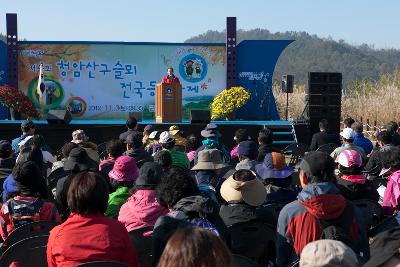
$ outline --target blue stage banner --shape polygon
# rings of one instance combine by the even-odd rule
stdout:
[[[247,120],[280,120],[272,90],[272,80],[275,67],[277,61],[282,52],[294,40],[246,40],[239,43],[237,50],[237,83],[249,91],[251,95],[251,98],[246,105],[237,111],[235,118]]]

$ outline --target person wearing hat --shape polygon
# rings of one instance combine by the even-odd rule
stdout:
[[[159,217],[168,213],[168,209],[160,205],[155,196],[155,188],[160,183],[163,170],[159,164],[152,162],[145,162],[139,171],[139,175],[136,181],[135,180],[134,192],[121,207],[119,212],[118,219],[124,225],[128,232],[147,226],[153,226]]]
[[[119,156],[116,160],[112,170],[108,174],[110,181],[111,187],[116,191],[109,194],[108,205],[105,214],[106,217],[117,218],[120,208],[130,195],[130,189],[133,187],[134,183],[138,176],[138,168],[135,159],[129,156]]]
[[[214,148],[220,150],[222,153],[224,162],[230,164],[231,160],[230,154],[228,150],[225,146],[219,139],[221,137],[221,133],[218,130],[218,126],[215,124],[211,123],[207,125],[205,129],[201,131],[201,136],[205,138],[206,139],[202,141],[202,146],[199,147],[196,151],[198,155],[198,152],[206,149],[210,149]],[[196,157],[194,163],[197,163],[197,159]]]
[[[87,136],[83,130],[80,129],[76,130],[72,133],[72,142],[77,144],[81,147],[85,149],[90,158],[92,158],[95,162],[99,163],[100,162],[100,158],[98,152],[98,148],[96,144],[92,142],[89,141],[89,137]]]
[[[223,162],[221,152],[217,149],[208,149],[199,152],[197,164],[193,166],[191,170],[195,172],[195,175],[201,194],[206,197],[209,197],[217,201],[218,197],[216,192],[218,192],[221,185],[223,170],[230,165]]]
[[[28,136],[33,136],[35,133],[36,128],[33,122],[29,120],[28,120],[21,122],[21,128],[22,134],[21,136],[14,139],[13,139],[11,144],[12,146],[12,148],[15,154],[18,154],[20,150],[18,144]]]
[[[236,146],[230,151],[230,154],[232,161],[236,161],[237,164],[238,160],[238,153],[239,143],[243,141],[246,141],[251,139],[246,129],[244,129],[240,128],[235,131],[234,140],[236,142]]]
[[[61,220],[56,208],[53,203],[45,201],[47,198],[47,194],[45,180],[40,169],[35,161],[18,162],[13,171],[13,177],[17,186],[17,193],[3,204],[0,213],[0,233],[3,240],[5,240],[16,228],[28,223],[32,223],[38,221],[47,221],[60,222]]]
[[[179,151],[176,150],[175,145],[175,139],[173,135],[169,132],[165,131],[161,133],[160,137],[159,142],[164,150],[166,150],[171,154],[172,160],[172,165],[184,169],[189,170],[190,168],[190,163],[186,153]]]
[[[67,201],[67,194],[72,174],[75,174],[87,170],[98,170],[98,164],[94,160],[90,158],[85,149],[79,146],[72,149],[69,154],[67,159],[65,161],[63,168],[67,175],[58,179],[56,187],[54,191],[57,207],[63,219],[65,219],[68,217],[69,213]]]
[[[380,233],[374,237],[370,245],[371,253],[371,258],[362,267],[393,267],[400,266],[400,226],[398,226],[393,228],[386,231]]]
[[[302,190],[298,195],[296,200],[284,206],[279,215],[277,227],[278,236],[276,241],[277,261],[278,266],[287,266],[292,263],[297,261],[303,249],[308,243],[319,240],[327,227],[336,227],[333,225],[341,225],[342,229],[347,233],[346,237],[352,244],[345,244],[352,247],[356,254],[368,259],[369,257],[369,247],[366,227],[360,211],[355,205],[348,201],[340,194],[338,189],[335,185],[335,163],[331,156],[325,152],[313,151],[306,154],[299,165],[299,177]],[[323,223],[326,227],[321,227]]]
[[[240,223],[257,220],[260,221],[272,222],[271,215],[267,210],[260,207],[264,202],[266,198],[267,192],[261,181],[256,177],[255,173],[249,170],[242,169],[237,171],[231,176],[223,182],[220,191],[221,196],[225,202],[221,207],[219,213],[226,226],[231,226],[235,224]]]
[[[162,132],[158,130],[156,130],[151,133],[150,134],[148,138],[148,143],[149,143],[145,148],[146,151],[153,156],[154,156],[155,153],[163,149],[160,143],[159,142],[160,136]]]
[[[300,257],[300,267],[354,267],[359,266],[358,260],[356,255],[353,250],[342,242],[335,240],[324,239],[309,243],[303,250]]]
[[[223,177],[224,180],[231,176],[234,172],[238,170],[245,169],[255,171],[255,167],[258,163],[255,159],[257,158],[258,152],[258,147],[256,143],[254,141],[250,140],[246,140],[239,143],[237,151],[237,156],[239,161],[236,165],[235,168],[233,168],[227,171]]]
[[[351,201],[361,199],[370,199],[377,202],[379,199],[379,195],[371,182],[367,180],[362,172],[363,170],[362,158],[360,154],[355,150],[348,149],[342,151],[336,159],[336,163],[338,163],[338,167],[339,173],[337,180],[337,186],[339,189],[341,194],[347,199]]]
[[[356,150],[362,157],[363,159],[363,164],[365,165],[367,158],[364,149],[358,146],[357,146],[353,143],[356,136],[356,134],[352,128],[344,128],[342,132],[340,132],[340,134],[342,142],[342,146],[341,146],[337,148],[330,154],[333,159],[336,159],[337,157],[343,150],[348,149]]]
[[[137,119],[134,117],[132,116],[128,118],[126,122],[127,131],[124,132],[119,135],[119,139],[123,142],[125,143],[126,141],[126,137],[131,134],[135,132],[137,132],[138,124]]]
[[[12,169],[14,168],[15,164],[15,159],[13,156],[13,152],[12,147],[10,142],[6,140],[1,140],[0,143],[0,188],[3,188],[3,184],[5,179],[12,173]]]
[[[153,161],[153,158],[145,149],[142,142],[143,136],[143,134],[139,132],[134,132],[126,137],[126,150],[124,153],[124,155],[132,157],[136,160],[136,163],[139,169],[145,162],[149,162]]]
[[[297,197],[299,190],[292,185],[292,175],[294,171],[291,167],[286,164],[285,158],[283,154],[277,152],[267,153],[264,159],[263,163],[255,165],[255,170],[257,174],[261,179],[267,191],[267,196],[264,204],[286,204],[295,200]]]
[[[375,180],[379,177],[383,167],[383,162],[384,154],[394,149],[395,147],[392,143],[392,135],[390,132],[386,131],[379,131],[376,136],[377,140],[377,147],[371,152],[370,157],[366,165],[365,166],[365,170],[368,174],[368,179],[371,180]]]
[[[143,146],[146,147],[151,143],[151,140],[149,139],[149,135],[153,132],[155,131],[155,127],[154,126],[149,124],[144,127],[143,134]]]
[[[177,125],[173,125],[169,128],[169,132],[174,136],[175,140],[175,148],[179,151],[185,152],[186,150],[187,142],[186,138],[183,137],[183,133]]]

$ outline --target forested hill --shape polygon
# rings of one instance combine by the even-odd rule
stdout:
[[[396,68],[400,68],[400,49],[375,49],[365,44],[357,46],[348,44],[342,40],[336,41],[331,39],[321,38],[315,35],[311,35],[305,32],[295,32],[273,33],[264,29],[255,29],[253,30],[238,30],[238,43],[242,40],[295,40],[295,42],[288,46],[281,55],[277,64],[274,75],[274,79],[279,80],[282,75],[287,74],[294,74],[296,83],[306,83],[307,72],[312,71],[321,71],[342,72],[345,86],[355,80],[366,79],[377,79],[381,74],[393,72]],[[184,42],[225,42],[225,32],[209,31],[205,33],[188,39]]]

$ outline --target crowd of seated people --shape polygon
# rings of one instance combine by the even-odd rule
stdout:
[[[130,266],[216,266],[393,266],[400,263],[400,148],[397,122],[390,122],[376,136],[376,145],[364,136],[362,123],[347,118],[340,133],[330,132],[328,120],[319,121],[320,132],[313,134],[309,151],[293,166],[281,147],[275,147],[273,130],[266,128],[262,129],[253,137],[247,129],[241,128],[232,133],[224,132],[215,124],[207,124],[203,131],[186,134],[175,124],[165,131],[148,124],[141,133],[137,120],[132,117],[126,121],[127,131],[99,146],[92,142],[83,130],[72,131],[72,139],[60,144],[58,153],[52,153],[32,121],[24,121],[21,125],[21,135],[12,140],[0,140],[0,177],[2,193],[0,215],[0,233],[4,251],[12,250],[14,246],[6,247],[8,238],[25,225],[52,222],[56,226],[49,232],[44,261],[49,266],[71,266],[98,261],[118,262]],[[229,148],[222,137],[234,138],[236,144]],[[13,266],[18,266],[24,255],[13,258]]]

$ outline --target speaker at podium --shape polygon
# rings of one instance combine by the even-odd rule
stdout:
[[[156,84],[155,97],[155,114],[157,123],[170,122],[182,122],[182,89],[180,83],[162,83]]]

